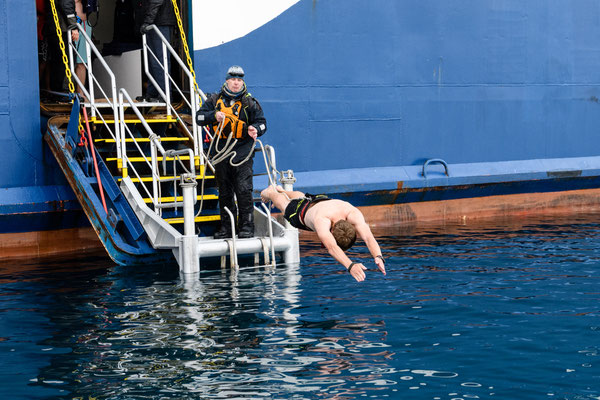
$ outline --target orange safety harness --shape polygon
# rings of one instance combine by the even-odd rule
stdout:
[[[226,117],[223,123],[220,138],[226,139],[233,132],[232,139],[240,139],[247,135],[247,129],[248,131],[247,123],[239,118],[240,113],[243,109],[241,100],[236,101],[228,107],[225,104],[222,98],[218,98],[215,109],[224,113]],[[219,123],[215,123],[213,126],[214,132],[219,132]]]

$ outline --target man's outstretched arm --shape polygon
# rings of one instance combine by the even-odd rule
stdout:
[[[360,236],[367,246],[374,259],[374,261],[382,273],[385,275],[386,273],[384,262],[380,248],[369,227],[365,220],[363,214],[356,208],[351,212],[350,212],[347,218],[348,222],[354,225],[358,235]]]
[[[327,219],[319,219],[314,222],[315,230],[319,238],[331,256],[344,266],[348,270],[351,266],[350,273],[358,282],[365,280],[365,273],[366,267],[361,263],[353,263],[346,255],[342,249],[338,246],[334,236],[330,233],[331,222]]]

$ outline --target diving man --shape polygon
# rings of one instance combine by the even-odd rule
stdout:
[[[344,266],[353,277],[359,282],[364,280],[366,267],[361,263],[351,261],[346,255],[344,251],[348,249],[354,244],[357,235],[365,242],[379,269],[384,275],[386,274],[384,261],[380,248],[364,218],[360,210],[345,201],[329,198],[323,195],[314,196],[297,191],[286,191],[280,187],[269,186],[261,192],[261,197],[264,202],[271,201],[280,210],[284,211],[284,218],[293,226],[299,229],[314,231],[331,256]]]

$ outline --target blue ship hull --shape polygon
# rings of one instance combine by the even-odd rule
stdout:
[[[217,47],[196,51],[195,62],[199,85],[206,90],[220,88],[227,65],[239,63],[245,67],[249,90],[261,101],[269,122],[268,142],[278,149],[281,167],[300,172],[306,171],[420,165],[428,158],[442,158],[448,163],[495,163],[504,161],[598,156],[599,97],[598,43],[600,6],[594,1],[567,2],[542,0],[523,2],[504,1],[452,2],[427,1],[415,2],[390,0],[370,2],[348,1],[300,2],[269,23],[241,38]]]
[[[202,28],[206,17],[194,4],[189,19],[194,30],[193,57],[198,84],[206,93],[220,89],[228,65],[243,65],[249,90],[261,102],[270,127],[263,139],[277,150],[278,169],[294,169],[299,190],[325,193],[347,199],[360,206],[382,206],[528,194],[587,190],[595,192],[600,186],[600,137],[595,133],[600,125],[600,46],[598,42],[600,6],[596,1],[531,0],[526,2],[481,0],[456,2],[387,0],[368,2],[352,0],[299,1],[263,25],[217,46],[203,48],[196,39],[215,30]],[[40,230],[75,228],[88,225],[80,206],[43,140],[46,124],[40,119],[35,10],[18,2],[0,1],[0,123],[0,236]],[[448,174],[439,163],[422,168],[429,159],[441,159],[448,165]],[[267,185],[264,176],[255,179],[256,189]]]

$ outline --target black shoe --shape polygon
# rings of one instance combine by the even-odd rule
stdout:
[[[214,233],[214,239],[220,239],[231,238],[232,236],[231,231],[228,229],[222,226],[221,228]]]
[[[238,223],[239,226],[238,231],[238,237],[241,239],[250,238],[254,237],[254,227],[253,214],[247,214],[245,215],[240,215]]]
[[[242,227],[239,232],[238,234],[238,238],[242,239],[255,237],[254,236],[254,231],[253,227],[250,227],[246,225],[247,226]]]
[[[136,101],[144,103],[156,103],[160,102],[160,99],[155,97],[143,96],[137,96],[136,99]]]

